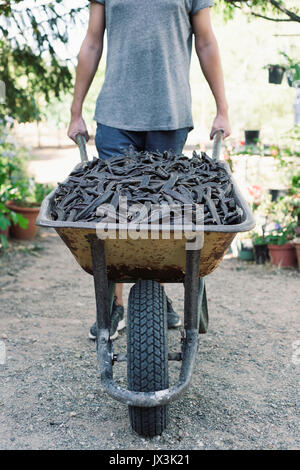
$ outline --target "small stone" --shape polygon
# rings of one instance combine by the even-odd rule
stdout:
[[[77,413],[73,411],[71,412],[70,413],[70,417],[74,417],[77,416]]]
[[[2,339],[7,339],[8,338],[6,334],[2,334],[1,338],[2,336]]]

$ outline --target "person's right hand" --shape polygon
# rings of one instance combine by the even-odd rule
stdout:
[[[72,117],[71,120],[68,131],[68,137],[74,141],[77,145],[76,138],[76,136],[79,134],[84,136],[87,142],[89,140],[89,136],[86,125],[81,115],[78,117]]]

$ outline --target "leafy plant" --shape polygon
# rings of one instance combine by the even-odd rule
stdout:
[[[15,225],[19,225],[21,228],[26,229],[28,225],[28,220],[20,214],[18,214],[12,210],[7,207],[1,200],[0,203],[0,229],[1,231],[5,231],[11,224],[12,223]],[[5,235],[4,234],[0,234],[0,241],[2,248],[6,249],[8,245],[7,239]]]
[[[40,183],[36,182],[33,178],[24,177],[15,183],[15,187],[11,193],[13,195],[13,199],[16,204],[22,207],[35,207],[40,206],[43,200],[54,188],[52,185]]]
[[[28,222],[26,218],[7,207],[8,202],[19,198],[27,205],[39,206],[46,195],[52,190],[51,186],[35,182],[34,179],[27,177],[25,164],[28,154],[25,148],[17,144],[10,135],[6,120],[0,121],[0,216],[0,229],[3,233],[11,224],[18,225],[22,228],[27,228]],[[2,249],[7,247],[8,244],[5,236],[2,232],[0,235],[0,241]]]
[[[279,53],[286,59],[286,60],[288,64],[286,74],[287,72],[287,76],[291,83],[293,87],[299,88],[300,86],[300,62],[295,60],[294,60],[290,57],[284,52],[283,51]]]
[[[266,238],[264,234],[259,234],[258,232],[254,232],[251,236],[253,245],[263,245],[267,243],[266,240]]]
[[[300,171],[299,171],[294,175],[292,176],[291,183],[290,193],[293,195],[299,195],[300,193]]]
[[[249,17],[257,18],[256,17],[275,22],[300,22],[299,8],[296,5],[296,0],[217,0],[216,3],[223,11],[224,17],[228,19],[232,19],[234,15],[234,10],[241,10]]]
[[[86,20],[88,2],[68,2],[60,0],[46,1],[32,0],[29,7],[23,0],[17,0],[11,1],[5,0],[0,3],[0,29],[1,33],[0,46],[0,76],[6,87],[6,99],[0,110],[0,115],[10,114],[15,119],[21,122],[39,120],[41,116],[41,104],[45,101],[49,104],[54,96],[59,98],[63,93],[73,87],[73,80],[72,71],[73,67],[72,58],[62,62],[57,53],[57,49],[64,50],[69,40],[71,26],[77,25]]]
[[[270,232],[266,237],[266,243],[270,244],[271,245],[282,245],[289,242],[295,238],[296,237],[296,233],[297,225],[295,222],[291,222],[291,223],[284,227],[280,227]]]

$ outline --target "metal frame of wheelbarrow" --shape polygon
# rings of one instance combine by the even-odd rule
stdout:
[[[115,399],[130,406],[143,407],[153,407],[165,405],[177,399],[186,389],[191,381],[195,360],[199,345],[199,331],[200,313],[204,291],[204,280],[199,277],[201,250],[204,234],[200,232],[196,235],[194,249],[186,249],[186,265],[184,283],[184,326],[185,334],[182,338],[181,354],[174,355],[168,358],[182,361],[178,383],[170,388],[152,392],[136,392],[118,386],[113,379],[113,364],[116,357],[113,353],[113,346],[109,336],[110,322],[110,315],[114,290],[114,282],[108,281],[105,251],[105,242],[94,235],[88,236],[91,248],[94,281],[97,311],[97,356],[99,363],[102,384],[106,392]],[[213,154],[217,159],[220,152],[222,137],[222,132],[216,132],[213,144]],[[191,244],[185,246],[191,248]]]
[[[137,392],[124,389],[114,383],[113,376],[113,364],[115,360],[126,361],[126,355],[114,355],[112,342],[109,335],[111,309],[114,293],[114,282],[120,282],[119,277],[108,276],[112,279],[108,279],[105,247],[105,241],[96,236],[95,224],[86,222],[70,222],[52,221],[50,214],[50,203],[56,191],[52,191],[43,202],[37,222],[41,226],[55,228],[76,258],[76,253],[73,249],[72,239],[68,239],[69,235],[62,233],[63,229],[71,230],[75,229],[86,230],[85,241],[91,252],[97,310],[97,355],[99,363],[102,384],[106,392],[114,398],[130,406],[141,407],[154,407],[164,405],[178,398],[186,389],[191,379],[199,342],[198,335],[201,330],[200,319],[203,312],[207,314],[207,310],[204,281],[200,276],[200,258],[204,232],[226,232],[227,236],[252,229],[254,225],[252,214],[237,187],[232,179],[235,197],[243,211],[243,220],[239,225],[225,226],[205,226],[202,231],[196,232],[196,237],[200,243],[192,247],[187,243],[185,247],[185,271],[181,273],[177,282],[184,281],[184,330],[182,341],[181,353],[169,354],[169,360],[182,360],[181,371],[177,384],[167,389],[151,392]],[[222,136],[222,132],[216,132],[213,143],[213,158],[219,158]],[[78,142],[83,163],[87,158],[84,137],[78,136]],[[141,277],[126,276],[121,282],[134,282]],[[82,264],[80,265],[88,272],[92,272]]]
[[[199,277],[199,273],[201,249],[191,250],[186,250],[186,272],[184,284],[184,323],[185,335],[182,339],[182,349],[181,353],[169,356],[169,360],[182,360],[180,375],[177,384],[170,388],[154,392],[137,392],[128,390],[116,385],[113,379],[113,362],[119,358],[114,355],[112,342],[109,335],[111,306],[114,292],[114,283],[108,280],[105,255],[105,242],[92,235],[88,237],[91,248],[97,312],[97,356],[100,368],[101,382],[106,392],[114,398],[130,406],[145,407],[153,407],[163,405],[175,400],[183,393],[190,383],[199,343],[198,335],[200,310],[199,305],[203,295],[204,281]],[[126,360],[125,356],[122,360]]]

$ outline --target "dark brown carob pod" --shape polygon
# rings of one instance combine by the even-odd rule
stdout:
[[[120,196],[126,197],[128,206],[139,203],[146,204],[173,204],[191,205],[194,214],[197,203],[203,205],[204,211],[204,224],[219,225],[237,224],[241,222],[242,209],[238,207],[233,194],[233,187],[230,177],[223,164],[217,160],[211,158],[203,152],[199,155],[194,151],[191,159],[181,154],[176,156],[171,149],[163,153],[145,151],[141,152],[135,151],[132,145],[122,153],[107,160],[95,158],[82,166],[76,167],[64,183],[59,183],[56,191],[52,209],[52,216],[54,220],[67,221],[100,221],[102,216],[97,216],[97,208],[105,203],[110,203],[117,210]],[[133,220],[131,214],[127,221]],[[147,222],[152,219],[149,214]]]

